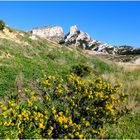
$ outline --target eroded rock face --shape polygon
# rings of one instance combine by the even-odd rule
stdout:
[[[36,28],[29,31],[31,33],[31,37],[32,39],[36,39],[37,36],[43,38],[51,40],[56,42],[60,44],[64,43],[69,46],[70,45],[74,45],[75,47],[79,47],[86,50],[90,50],[95,52],[98,53],[110,54],[127,55],[140,54],[140,49],[134,49],[133,47],[129,46],[113,46],[106,43],[102,43],[96,40],[91,38],[87,33],[80,30],[79,31],[76,25],[74,25],[70,27],[70,30],[68,34],[64,36],[64,33],[62,27],[58,26],[51,26],[40,28]]]
[[[77,33],[78,30],[76,25],[72,26],[70,28],[70,35],[78,34]]]
[[[76,25],[70,27],[70,31],[65,37],[65,43],[68,45],[75,45],[76,47],[80,47],[84,49],[92,49],[97,43],[97,41],[96,40],[92,40],[90,36],[86,33],[79,30],[78,30]]]
[[[54,41],[58,43],[64,42],[64,33],[62,27],[58,26],[47,26],[49,27],[37,28],[33,29],[30,31],[29,32],[33,35],[38,36],[42,38],[48,39]]]
[[[140,55],[140,48],[137,48],[137,49],[130,46],[118,46],[117,48],[116,46],[117,52],[116,53],[120,55]]]
[[[76,25],[70,27],[70,31],[65,37],[65,42],[67,45],[71,45],[76,43],[76,40],[78,36],[80,33],[80,31],[78,30]]]
[[[140,50],[136,49],[134,49],[130,46],[113,46],[106,43],[102,43],[98,41],[93,39],[85,32],[78,30],[77,26],[75,25],[70,27],[70,31],[65,37],[65,41],[66,45],[74,45],[75,47],[79,47],[83,49],[94,51],[98,53],[111,54],[125,55],[132,54],[140,54]]]
[[[88,49],[89,45],[89,44],[91,40],[90,36],[86,33],[82,32],[80,32],[80,33],[76,39],[76,44],[74,45],[78,46],[82,46],[84,49]]]

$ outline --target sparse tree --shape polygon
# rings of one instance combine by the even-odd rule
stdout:
[[[5,26],[5,24],[3,20],[0,20],[0,30],[3,30]]]

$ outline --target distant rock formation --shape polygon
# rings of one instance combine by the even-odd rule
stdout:
[[[76,25],[70,27],[70,31],[65,37],[65,44],[68,45],[76,45],[74,46],[78,47],[88,50],[94,51],[98,53],[110,54],[127,55],[140,55],[140,49],[134,49],[133,47],[129,46],[113,46],[106,43],[102,43],[98,41],[93,39],[86,33],[79,30],[78,30]]]
[[[125,46],[121,46],[115,47],[117,50],[117,54],[122,55],[140,55],[140,48],[132,48],[134,47],[123,45]]]
[[[65,41],[66,45],[71,45],[76,43],[76,40],[78,36],[80,33],[80,31],[78,30],[76,25],[75,25],[71,27],[70,26],[70,31],[65,37]]]
[[[96,40],[92,40],[90,36],[86,33],[79,30],[78,30],[76,25],[70,27],[70,31],[65,37],[65,41],[66,45],[75,45],[76,47],[80,47],[84,49],[91,49],[96,46],[97,42]]]
[[[30,37],[33,39],[35,39],[35,35],[36,36],[47,39],[54,41],[60,44],[64,44],[68,46],[71,45],[82,48],[82,49],[94,51],[97,53],[111,54],[126,55],[134,55],[132,54],[139,55],[140,53],[140,49],[134,49],[133,47],[129,46],[113,46],[106,43],[102,43],[96,40],[91,38],[87,33],[80,30],[79,31],[76,25],[74,25],[70,27],[70,30],[68,34],[64,35],[64,33],[62,27],[58,26],[51,26],[40,28],[35,28],[30,31],[28,32],[30,32],[32,36]]]
[[[35,28],[28,32],[31,33],[33,35],[38,36],[42,38],[48,39],[54,41],[58,43],[60,43],[64,42],[64,33],[62,27],[58,26],[47,26],[49,27]]]

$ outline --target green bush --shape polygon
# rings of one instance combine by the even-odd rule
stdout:
[[[55,54],[51,53],[50,53],[46,56],[52,60],[55,60],[57,57]]]
[[[39,138],[56,139],[54,138],[63,139],[80,139],[101,138],[105,138],[105,133],[103,129],[103,125],[107,123],[113,123],[117,122],[120,117],[128,111],[127,106],[125,102],[127,95],[123,93],[119,93],[119,85],[113,86],[106,82],[104,82],[100,79],[96,79],[93,81],[85,80],[75,75],[72,74],[67,77],[66,81],[59,77],[49,76],[45,78],[42,82],[38,82],[38,88],[35,90],[25,89],[21,96],[18,94],[14,94],[5,100],[1,101],[0,106],[0,138],[9,138],[13,139],[18,138],[22,139],[31,138]]]
[[[81,64],[74,66],[71,67],[70,72],[76,74],[78,76],[82,77],[90,75],[92,71],[92,68],[88,66]]]
[[[5,24],[3,20],[0,20],[0,30],[3,30],[5,26]]]

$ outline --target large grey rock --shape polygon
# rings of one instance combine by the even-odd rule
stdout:
[[[70,33],[71,37],[72,35],[77,34],[77,32],[78,30],[76,25],[74,25],[70,27]]]
[[[133,46],[127,46],[123,45],[125,46],[119,46],[115,48],[117,48],[117,52],[116,53],[120,55],[140,55],[140,48],[136,48],[138,49],[131,47]]]
[[[78,30],[76,25],[70,27],[70,31],[65,37],[65,42],[67,45],[71,45],[76,43],[76,40],[78,36],[80,33],[80,31]]]
[[[140,48],[136,48],[138,49],[134,49],[132,53],[132,54],[139,55],[140,55]]]
[[[62,27],[58,26],[50,26],[46,27],[40,28],[35,28],[30,31],[29,32],[33,35],[43,38],[48,39],[54,41],[58,43],[64,42],[64,33]]]
[[[89,45],[89,43],[91,40],[90,36],[86,33],[82,32],[80,32],[80,33],[76,39],[76,43],[75,44],[76,46],[80,46],[85,49],[88,49]]]
[[[132,46],[125,46],[127,45],[121,46],[113,46],[106,44],[100,44],[98,47],[98,52],[103,52],[109,54],[125,55],[140,55],[140,49],[133,48]]]
[[[118,50],[118,49],[113,46],[106,43],[102,44],[104,43],[97,42],[95,46],[90,50],[95,51],[98,53],[111,54],[116,54]]]
[[[88,49],[90,50],[97,45],[97,41],[96,40],[92,40],[90,36],[86,33],[79,30],[78,30],[76,25],[70,27],[70,31],[65,37],[65,43],[68,45],[75,45],[76,47],[80,47],[84,49]]]

